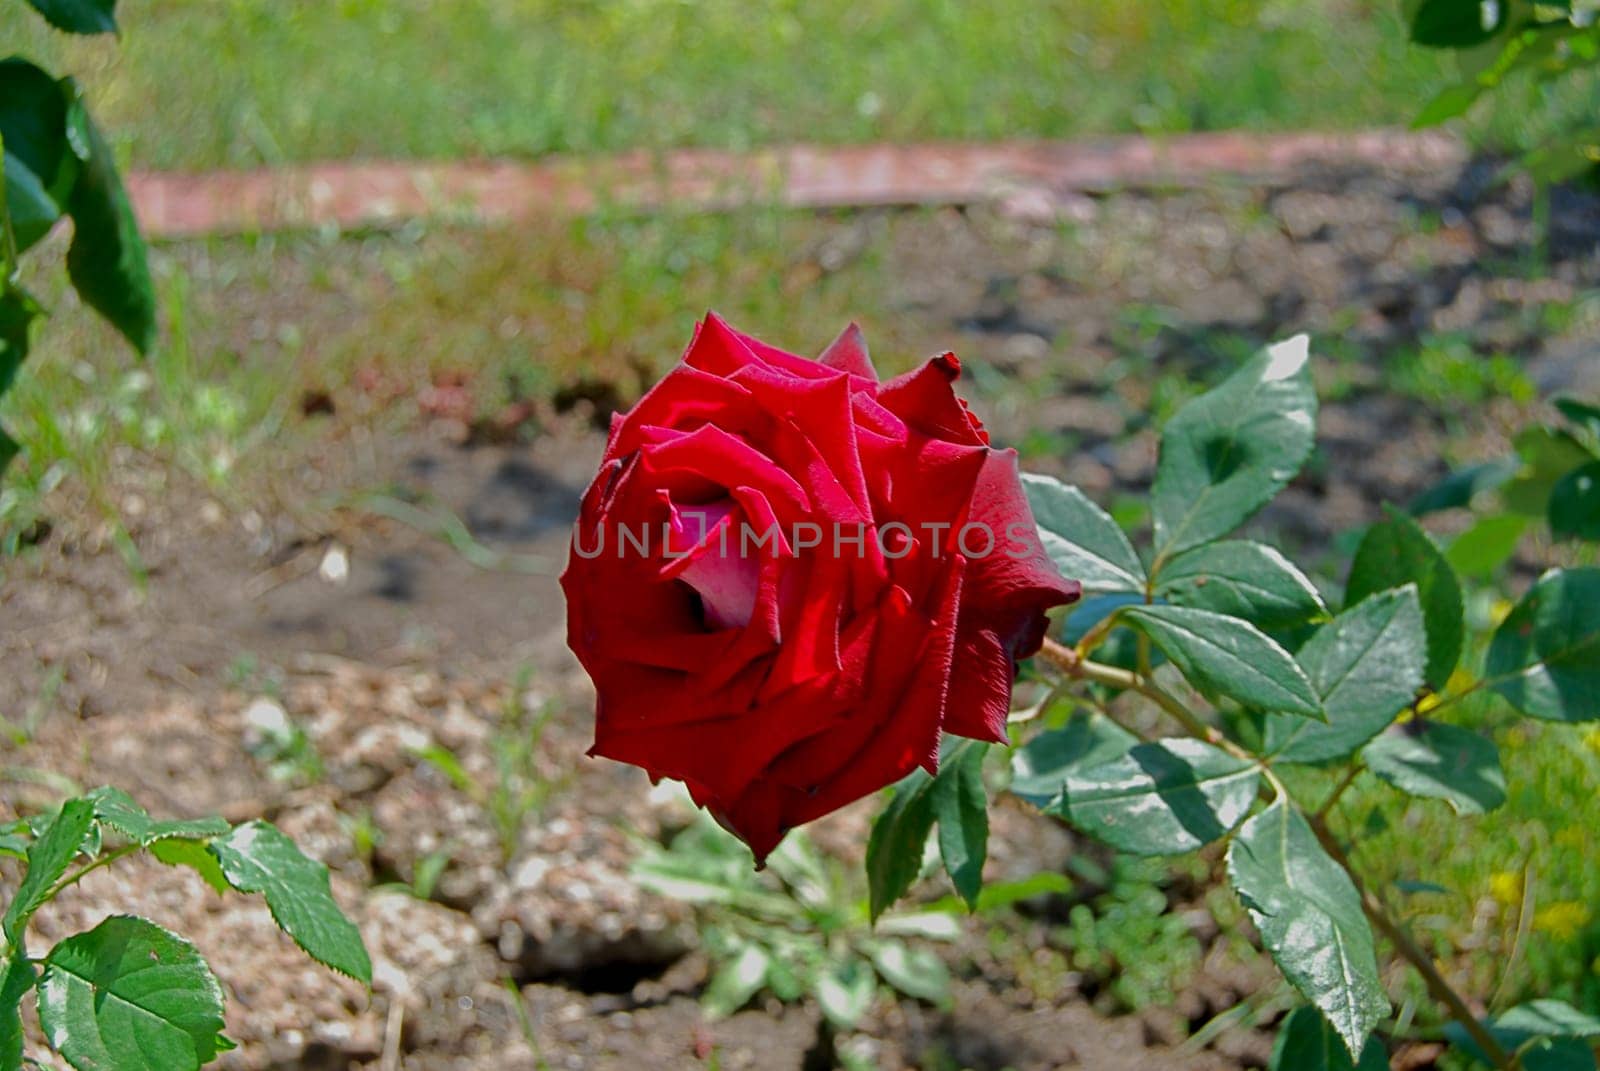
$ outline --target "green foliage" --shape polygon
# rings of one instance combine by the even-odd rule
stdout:
[[[988,799],[983,777],[983,762],[988,748],[984,745],[970,741],[964,741],[951,749],[942,762],[940,774],[934,781],[933,806],[942,861],[953,885],[971,909],[976,909],[982,886],[982,869],[987,858],[988,824]]]
[[[917,769],[892,788],[888,804],[873,825],[868,844],[866,861],[870,900],[870,915],[874,921],[908,890],[919,874],[929,834],[938,823],[940,848],[945,867],[957,889],[971,906],[976,903],[988,836],[987,807],[980,768],[986,745],[973,741],[957,741],[946,748],[936,776]]]
[[[1202,692],[1226,697],[1250,708],[1325,720],[1323,706],[1304,670],[1278,643],[1242,619],[1208,611],[1171,606],[1130,607],[1119,617],[1146,635]]]
[[[1490,646],[1485,670],[1497,691],[1520,710],[1535,717],[1564,721],[1585,721],[1600,716],[1600,604],[1600,569],[1552,570],[1540,578],[1521,599],[1496,632]]]
[[[114,33],[117,29],[115,18],[115,8],[117,0],[27,0],[53,27],[70,33],[81,34]]]
[[[42,977],[37,986],[40,1023],[51,1045],[76,1068],[197,1068],[213,1060],[222,1046],[223,998],[222,988],[199,953],[188,942],[142,918],[115,915],[91,930],[59,942],[44,959]]]
[[[1262,941],[1288,979],[1317,1007],[1352,1054],[1362,1051],[1372,1028],[1390,1009],[1378,971],[1373,938],[1359,894],[1349,875],[1326,853],[1305,818],[1287,800],[1279,799],[1244,825],[1229,847],[1229,876],[1260,931]]]
[[[1583,464],[1562,476],[1551,488],[1548,515],[1551,532],[1557,539],[1578,539],[1600,542],[1600,460]]]
[[[1303,1006],[1293,1010],[1280,1027],[1268,1071],[1388,1071],[1389,1061],[1381,1043],[1374,1037],[1362,1048],[1359,1061],[1353,1061],[1350,1052],[1322,1014],[1315,1007]]]
[[[24,859],[24,875],[6,910],[0,954],[0,1071],[19,1071],[23,1060],[20,1005],[29,992],[36,992],[39,1021],[51,1046],[71,1065],[84,1071],[184,1071],[202,1066],[233,1045],[222,1036],[224,994],[200,954],[183,939],[140,917],[113,916],[89,931],[65,938],[39,960],[30,957],[24,940],[29,920],[59,893],[93,871],[144,849],[166,864],[192,867],[218,891],[264,892],[275,921],[312,957],[369,985],[372,967],[358,931],[331,899],[327,868],[305,857],[288,837],[264,821],[233,827],[221,819],[155,820],[122,790],[104,787],[66,801],[54,812],[15,822],[0,830],[0,852]]]
[[[88,113],[81,90],[71,78],[57,79],[19,55],[0,60],[0,398],[8,391],[29,351],[31,325],[43,312],[19,282],[17,258],[44,237],[65,216],[73,221],[73,238],[67,254],[68,276],[82,299],[122,333],[141,355],[150,351],[156,336],[156,300],[144,242],[107,143]],[[114,0],[28,0],[56,28],[80,35],[115,31]],[[0,430],[0,475],[19,450],[16,442]]]
[[[1139,738],[1104,715],[1080,709],[1073,711],[1065,725],[1034,734],[1013,752],[1010,792],[1043,810],[1054,809],[1062,799],[1067,780],[1075,771],[1114,762],[1138,744]]]
[[[273,6],[191,3],[122,5],[139,19],[107,84],[106,119],[129,133],[139,167],[191,171],[334,159],[530,157],[689,145],[740,148],[805,141],[834,143],[1071,136],[1237,129],[1358,129],[1395,124],[1439,84],[1444,64],[1430,51],[1407,48],[1401,21],[1383,7],[1356,12],[1332,0],[1274,7],[1259,0],[1175,0],[1157,5],[1112,5],[1076,0],[1045,6],[1014,0],[977,8],[925,0],[823,0],[764,9],[761,33],[751,33],[749,5],[723,0],[686,4],[606,0],[576,5],[550,0],[456,0],[446,5],[361,1]],[[66,50],[19,4],[15,34],[40,57]],[[440,65],[440,56],[473,56],[470,66]]]
[[[1373,773],[1398,788],[1415,796],[1444,799],[1461,815],[1480,815],[1501,806],[1506,801],[1506,782],[1495,743],[1480,734],[1461,727],[1417,718],[1391,727],[1363,749],[1362,759]]]
[[[1463,602],[1459,583],[1447,559],[1413,520],[1390,507],[1388,520],[1370,527],[1355,554],[1346,585],[1345,602],[1350,606],[1378,592],[1408,584],[1415,585],[1427,636],[1427,661],[1424,676],[1426,683],[1437,690],[1445,684],[1459,659],[1464,638]]]
[[[1298,651],[1297,660],[1309,677],[1328,717],[1324,724],[1280,715],[1268,717],[1265,734],[1267,752],[1282,762],[1320,762],[1347,757],[1386,726],[1413,701],[1422,682],[1425,645],[1422,615],[1414,584],[1367,597],[1323,627]]]
[[[1262,630],[1289,629],[1327,618],[1328,611],[1321,596],[1310,580],[1278,551],[1264,544],[1245,540],[1224,540],[1200,546],[1173,559],[1163,570],[1154,594],[1178,605],[1210,611],[1247,621]]]
[[[1577,0],[1548,3],[1519,0],[1482,4],[1478,0],[1423,0],[1407,4],[1411,40],[1418,45],[1459,53],[1462,79],[1438,92],[1421,110],[1413,125],[1432,126],[1466,113],[1487,93],[1499,91],[1513,79],[1532,79],[1543,88],[1564,81],[1592,89],[1592,75],[1600,60],[1600,24],[1595,23],[1593,6]],[[1525,152],[1520,163],[1540,182],[1559,182],[1579,177],[1600,175],[1600,124],[1595,123],[1592,109],[1556,130],[1546,142]]]
[[[1179,738],[1137,745],[1117,759],[1068,773],[1061,791],[1061,803],[1054,809],[1078,827],[1120,850],[1140,855],[1176,854],[1199,848],[1230,832],[1253,807],[1259,786],[1259,771],[1254,763],[1196,740]]]
[[[1039,526],[1044,548],[1063,575],[1080,580],[1085,593],[1142,591],[1147,583],[1145,569],[1129,540],[1117,523],[1078,489],[1047,476],[1025,473],[1021,479],[1033,514]]]
[[[1541,999],[1513,1008],[1484,1024],[1488,1031],[1502,1046],[1519,1054],[1524,1071],[1592,1071],[1597,1066],[1593,1044],[1594,1039],[1600,1038],[1600,1020],[1559,1000]],[[1459,1030],[1451,1029],[1452,1039],[1477,1060],[1484,1063],[1490,1062],[1476,1042]]]
[[[1158,575],[1166,558],[1224,536],[1248,519],[1282,488],[1307,459],[1313,444],[1316,401],[1308,366],[1308,339],[1301,335],[1263,351],[1214,390],[1185,405],[1165,428],[1152,493],[1156,559],[1152,571]]]
[[[1315,409],[1303,340],[1269,349],[1173,415],[1164,429],[1155,492],[1153,547],[1147,556],[1086,496],[1053,480],[1028,478],[1028,492],[1054,561],[1087,577],[1094,596],[1072,610],[1043,661],[1064,673],[1050,700],[1018,721],[1043,723],[1012,752],[1010,790],[1123,853],[1166,856],[1225,841],[1229,880],[1283,974],[1310,1003],[1285,1022],[1272,1066],[1366,1071],[1384,1065],[1384,1047],[1372,1034],[1391,1009],[1373,932],[1429,978],[1434,996],[1450,985],[1380,896],[1362,891],[1351,855],[1386,828],[1382,810],[1367,804],[1368,822],[1341,835],[1330,826],[1342,797],[1362,780],[1465,816],[1486,815],[1514,798],[1495,742],[1486,732],[1445,718],[1502,697],[1501,709],[1564,723],[1600,717],[1600,569],[1567,567],[1543,575],[1505,616],[1484,649],[1473,640],[1457,565],[1472,578],[1492,577],[1512,553],[1531,516],[1543,516],[1558,486],[1589,492],[1581,477],[1600,449],[1600,410],[1567,399],[1557,408],[1572,426],[1519,435],[1519,458],[1464,470],[1364,532],[1349,568],[1343,610],[1331,619],[1315,585],[1282,554],[1260,543],[1224,538],[1292,478],[1309,451]],[[882,911],[922,873],[931,813],[920,800],[932,791],[925,776],[900,788],[877,827],[868,865],[881,875],[872,906]],[[1520,1047],[1524,1066],[1555,1071],[1576,1053],[1582,1031],[1563,1020],[1530,1022],[1522,1036],[1471,1020],[1459,999],[1446,1009],[1463,1020],[1465,1044],[1505,1070]],[[1505,502],[1442,552],[1413,516],[1482,503],[1493,493]],[[1418,884],[1403,865],[1394,885],[1422,895],[1451,895],[1448,886]],[[1151,715],[1189,734],[1153,739]],[[1081,710],[1066,693],[1078,681],[1094,687]],[[1325,794],[1313,808],[1301,796],[1318,784]],[[1124,720],[1142,702],[1148,714]]]
[[[291,839],[268,823],[257,820],[235,828],[212,841],[210,848],[229,884],[242,892],[263,894],[275,920],[314,960],[362,982],[371,982],[371,965],[359,932],[333,901],[327,868],[303,855]]]

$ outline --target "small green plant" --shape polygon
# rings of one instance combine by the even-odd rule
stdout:
[[[804,834],[792,833],[768,859],[764,872],[752,871],[748,849],[712,822],[701,818],[664,847],[652,847],[634,864],[634,880],[657,893],[694,905],[700,910],[704,947],[714,966],[701,1005],[713,1019],[733,1014],[764,991],[783,1002],[813,999],[830,1027],[844,1032],[854,1028],[872,1007],[882,986],[941,1007],[949,1005],[949,973],[942,959],[920,940],[947,941],[960,936],[959,901],[947,898],[908,912],[884,914],[873,924],[866,891],[846,868],[822,855]],[[1022,883],[993,885],[984,890],[983,910],[998,909],[1022,899],[1066,891],[1071,883],[1061,875],[1041,875]],[[938,865],[936,855],[902,861],[918,871]]]
[[[65,890],[92,873],[134,853],[147,852],[165,864],[193,868],[217,893],[235,891],[263,895],[275,921],[309,956],[328,967],[370,986],[371,964],[360,933],[333,901],[327,868],[303,855],[288,836],[262,820],[234,826],[219,818],[156,820],[121,790],[105,787],[65,801],[57,810],[0,826],[0,855],[21,861],[22,875],[0,923],[0,1071],[20,1071],[25,1062],[21,1001],[34,993],[40,1025],[50,1046],[79,1071],[192,1071],[235,1046],[222,1034],[224,997],[219,982],[192,944],[149,920],[131,915],[114,915],[92,929],[61,941],[41,957],[30,956],[24,939],[31,917]]]
[[[500,712],[500,718],[490,742],[495,778],[488,785],[472,773],[450,748],[432,743],[418,750],[417,757],[436,767],[457,790],[487,812],[500,842],[503,860],[508,862],[515,856],[526,820],[540,811],[561,782],[542,775],[537,766],[545,728],[553,710],[552,703],[530,704],[527,698],[533,670],[525,665],[517,672]],[[441,862],[434,876],[444,868]]]
[[[841,867],[829,865],[804,835],[792,836],[769,858],[766,873],[753,873],[745,848],[713,823],[702,819],[676,837],[668,848],[649,851],[635,864],[634,878],[648,889],[699,906],[703,915],[703,942],[714,968],[701,1003],[711,1018],[732,1015],[764,990],[785,1002],[813,998],[829,1023],[842,1031],[854,1027],[875,1002],[880,981],[908,995],[942,1005],[948,1004],[948,974],[942,961],[928,949],[914,947],[899,938],[906,934],[949,939],[959,932],[945,913],[885,917],[875,933],[869,928],[865,901],[849,884]]]

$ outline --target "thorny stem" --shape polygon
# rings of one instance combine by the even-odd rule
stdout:
[[[45,896],[46,901],[52,900],[65,889],[79,882],[90,873],[107,866],[122,858],[141,850],[141,846],[137,844],[129,844],[103,855],[56,883]]]
[[[1339,784],[1319,812],[1306,818],[1326,853],[1349,875],[1359,895],[1364,913],[1373,926],[1392,943],[1399,954],[1421,975],[1432,997],[1444,1007],[1500,1071],[1520,1071],[1520,1061],[1493,1037],[1424,951],[1353,871],[1352,862],[1324,823],[1326,813],[1360,772],[1358,766]],[[1238,756],[1260,764],[1260,758],[1249,753],[1199,718],[1171,694],[1145,675],[1088,660],[1077,650],[1047,639],[1039,655],[1068,676],[1138,693],[1155,703],[1192,735]],[[1263,764],[1262,769],[1272,787],[1263,791],[1285,795],[1283,787],[1271,769]]]

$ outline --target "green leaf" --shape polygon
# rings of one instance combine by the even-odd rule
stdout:
[[[1412,19],[1410,30],[1411,41],[1429,47],[1461,49],[1483,44],[1495,36],[1505,23],[1505,4],[1484,4],[1476,0],[1423,0]]]
[[[1047,809],[1060,798],[1069,774],[1078,769],[1113,761],[1125,754],[1138,743],[1138,738],[1102,714],[1079,709],[1075,711],[1061,728],[1038,733],[1013,752],[1010,792],[1041,809]]]
[[[950,897],[942,901],[937,901],[921,910],[902,914],[890,913],[878,918],[873,931],[880,936],[910,936],[942,941],[952,941],[960,938],[964,931],[960,922],[945,907],[971,912],[966,902],[958,897]]]
[[[38,988],[38,1007],[41,1025],[52,1046],[76,1067],[96,1071],[191,1071],[212,1060],[218,1052],[218,1036],[223,1026],[223,991],[208,966],[191,944],[145,919],[115,915],[90,931],[62,941],[47,955]]]
[[[1482,517],[1453,540],[1445,552],[1446,559],[1459,574],[1482,580],[1487,579],[1512,556],[1527,526],[1527,519],[1521,515],[1508,513]]]
[[[765,984],[772,964],[771,954],[764,948],[754,943],[744,944],[738,954],[721,966],[712,977],[702,997],[702,1007],[710,1018],[721,1018],[730,1016],[745,1006]]]
[[[1554,399],[1553,404],[1563,416],[1595,438],[1600,440],[1600,406],[1590,404],[1572,396],[1565,396]]]
[[[156,296],[149,270],[145,244],[107,144],[86,111],[79,90],[68,80],[65,84],[71,96],[68,123],[78,136],[69,138],[83,166],[66,206],[74,221],[74,236],[67,255],[68,274],[82,298],[121,332],[140,353],[148,353],[156,339]]]
[[[1594,456],[1577,438],[1567,431],[1543,427],[1526,428],[1515,437],[1514,444],[1520,463],[1518,474],[1502,491],[1506,509],[1532,517],[1541,518],[1547,516],[1550,497],[1556,483],[1575,468],[1595,460]]]
[[[1549,524],[1553,535],[1559,539],[1572,538],[1595,541],[1600,540],[1600,461],[1595,461],[1573,470],[1558,480],[1552,488],[1549,503]]]
[[[932,801],[933,778],[920,768],[900,781],[893,789],[892,798],[873,823],[867,847],[866,866],[869,888],[870,917],[874,921],[908,890],[920,871],[924,850],[935,819]]]
[[[1483,87],[1474,79],[1447,87],[1436,94],[1413,119],[1411,129],[1422,129],[1438,125],[1465,113],[1479,100]]]
[[[877,979],[870,965],[858,958],[852,956],[822,972],[817,978],[814,991],[820,1010],[833,1025],[844,1030],[852,1029],[870,1008],[877,991]]]
[[[1588,1012],[1581,1011],[1561,1000],[1545,998],[1532,1001],[1510,1009],[1495,1020],[1494,1027],[1509,1037],[1524,1035],[1516,1044],[1529,1037],[1539,1036],[1581,1038],[1600,1038],[1600,1017]]]
[[[1269,1065],[1269,1071],[1389,1071],[1389,1062],[1382,1043],[1376,1038],[1369,1038],[1362,1050],[1359,1062],[1353,1062],[1349,1050],[1317,1009],[1308,1005],[1302,1005],[1291,1012],[1280,1028]]]
[[[1445,800],[1461,815],[1483,814],[1500,806],[1506,800],[1506,782],[1495,743],[1477,733],[1452,725],[1418,719],[1393,726],[1373,740],[1362,753],[1366,765],[1383,780],[1412,795]]]
[[[275,921],[314,960],[364,983],[371,983],[371,963],[359,932],[333,900],[327,867],[306,857],[289,837],[267,822],[255,821],[238,827],[209,845],[230,885],[243,892],[264,894]]]
[[[1484,676],[1495,680],[1492,688],[1524,713],[1547,720],[1576,722],[1600,718],[1600,569],[1549,570],[1530,588],[1496,631],[1489,647]]]
[[[1288,483],[1304,463],[1313,446],[1316,401],[1308,366],[1308,340],[1303,334],[1267,348],[1214,389],[1189,402],[1165,425],[1152,494],[1157,565],[1182,551],[1219,538],[1247,519]]]
[[[226,834],[231,828],[230,824],[219,817],[212,817],[188,820],[155,820],[124,791],[110,786],[103,786],[88,793],[87,797],[94,802],[96,818],[105,826],[144,847],[167,838],[203,839]]]
[[[1600,1020],[1557,999],[1539,999],[1511,1009],[1498,1018],[1484,1021],[1485,1028],[1507,1050],[1519,1051],[1523,1071],[1595,1071],[1596,1061],[1589,1040],[1600,1035]],[[1445,1029],[1448,1038],[1485,1066],[1491,1063],[1476,1043],[1458,1024],[1450,1023]]]
[[[73,859],[79,854],[94,825],[93,804],[88,799],[76,798],[65,801],[58,812],[29,848],[27,854],[27,869],[0,924],[0,930],[12,946],[21,946],[23,934],[32,915],[47,899],[51,890],[64,876]]]
[[[1479,493],[1498,487],[1516,475],[1521,463],[1517,459],[1504,458],[1457,469],[1413,498],[1407,506],[1407,511],[1413,516],[1419,517],[1429,513],[1450,509],[1468,507]]]
[[[1164,568],[1155,593],[1178,605],[1208,610],[1249,621],[1262,629],[1288,628],[1327,616],[1327,609],[1313,584],[1277,550],[1254,541],[1226,540],[1202,546],[1176,557]]]
[[[1209,611],[1175,606],[1136,606],[1123,611],[1123,621],[1144,633],[1197,687],[1209,693],[1223,695],[1253,709],[1294,714],[1321,720],[1325,714],[1306,674],[1284,649],[1248,622]]]
[[[987,745],[974,741],[961,741],[941,759],[940,771],[934,782],[932,806],[938,825],[938,838],[944,866],[955,888],[969,906],[975,909],[982,886],[982,871],[986,859],[989,828],[987,796],[981,773]]]
[[[1320,629],[1296,656],[1320,698],[1327,717],[1326,723],[1315,723],[1298,718],[1270,716],[1265,729],[1266,751],[1280,761],[1312,763],[1346,757],[1386,727],[1414,699],[1422,683],[1426,652],[1423,618],[1414,585],[1370,596]]]
[[[61,209],[38,175],[22,161],[8,153],[4,154],[5,181],[3,191],[13,230],[14,240],[19,251],[29,248],[48,233],[61,216]]]
[[[3,476],[10,463],[16,456],[20,449],[18,444],[0,427],[0,476]]]
[[[41,311],[31,297],[23,291],[0,280],[0,395],[4,394],[13,383],[17,372],[30,353],[30,328]]]
[[[1353,605],[1375,593],[1415,583],[1427,634],[1428,652],[1424,681],[1436,690],[1443,687],[1459,660],[1465,634],[1464,615],[1460,585],[1448,561],[1416,522],[1393,508],[1387,508],[1388,520],[1369,527],[1356,553],[1346,587],[1346,606]]]
[[[63,31],[79,34],[115,33],[117,29],[114,14],[116,0],[27,0],[52,25]]]
[[[1260,932],[1263,943],[1289,981],[1320,1010],[1353,1057],[1362,1051],[1374,1025],[1386,1015],[1390,1007],[1379,977],[1372,933],[1363,913],[1359,894],[1347,873],[1324,852],[1302,815],[1281,799],[1246,823],[1233,839],[1228,855],[1229,877]]]
[[[0,60],[0,141],[4,145],[5,196],[19,253],[39,241],[62,215],[80,173],[80,163],[68,145],[68,97],[61,84],[48,73],[18,56]]]
[[[1024,473],[1021,479],[1045,549],[1065,577],[1080,581],[1086,593],[1102,592],[1143,591],[1146,580],[1143,564],[1120,526],[1076,487],[1065,485],[1050,477]]]
[[[171,866],[185,866],[196,871],[218,894],[226,894],[231,888],[216,857],[211,853],[206,841],[173,837],[155,840],[149,847],[151,854],[164,864]]]
[[[1073,881],[1063,874],[1052,872],[1039,872],[1021,880],[985,884],[979,896],[976,912],[981,913],[1002,909],[1020,902],[1046,896],[1068,894],[1073,888]],[[955,897],[947,897],[926,906],[925,912],[956,912],[968,910],[966,903]]]
[[[24,1030],[20,1014],[20,1002],[36,981],[35,971],[21,947],[13,947],[10,956],[0,963],[0,1071],[21,1071],[24,1037]]]
[[[897,941],[872,942],[869,951],[873,964],[881,977],[893,988],[904,994],[941,1007],[948,1005],[950,999],[948,970],[942,960],[930,950],[922,948],[912,949]]]
[[[1225,835],[1246,816],[1256,799],[1259,782],[1258,766],[1197,740],[1180,738],[1139,745],[1115,761],[1069,774],[1060,810],[1076,827],[1121,850],[1142,855],[1174,854],[1196,849]]]

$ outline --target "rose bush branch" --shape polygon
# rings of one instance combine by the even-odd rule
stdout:
[[[1361,897],[1361,907],[1371,923],[1393,944],[1397,952],[1420,973],[1428,990],[1499,1069],[1512,1071],[1521,1065],[1482,1024],[1461,995],[1438,970],[1432,960],[1364,884],[1347,855],[1325,823],[1326,813],[1361,772],[1360,764],[1352,764],[1316,813],[1306,817],[1324,851],[1347,872]],[[1193,736],[1246,760],[1254,762],[1254,757],[1228,740],[1156,683],[1147,672],[1135,672],[1091,661],[1078,650],[1047,639],[1038,656],[1070,678],[1140,694],[1154,703]],[[1282,789],[1262,786],[1261,793],[1269,798]]]
[[[585,496],[566,576],[570,644],[593,676],[600,699],[594,752],[685,782],[693,798],[765,860],[793,827],[892,785],[866,847],[869,917],[877,919],[918,882],[933,845],[962,901],[980,907],[989,832],[985,752],[1011,750],[1008,792],[1126,854],[1166,857],[1224,844],[1228,880],[1255,923],[1263,946],[1308,1004],[1286,1019],[1273,1066],[1280,1071],[1385,1066],[1385,1047],[1373,1031],[1391,1015],[1373,929],[1416,967],[1470,1054],[1505,1071],[1523,1044],[1573,1046],[1600,1034],[1600,1020],[1548,999],[1482,1022],[1351,867],[1325,819],[1362,768],[1401,791],[1476,815],[1502,804],[1507,790],[1494,743],[1482,731],[1437,719],[1441,694],[1494,696],[1528,717],[1575,723],[1600,714],[1600,569],[1551,570],[1524,593],[1490,639],[1481,667],[1468,640],[1461,585],[1449,561],[1409,513],[1391,509],[1363,534],[1341,585],[1314,582],[1274,546],[1232,534],[1291,481],[1314,449],[1316,403],[1305,336],[1271,346],[1180,410],[1163,428],[1144,546],[1077,488],[1018,471],[953,391],[961,365],[949,354],[893,380],[878,380],[858,332],[849,329],[814,361],[777,349],[708,317],[679,366],[614,426],[602,468]],[[1013,676],[1032,655],[1089,699],[1080,705],[1057,685],[1041,710],[1010,712]],[[1122,693],[1142,696],[1183,732],[1167,738],[1131,731],[1111,716]],[[1332,768],[1335,786],[1315,811],[1291,795],[1289,767]],[[741,995],[787,985],[752,952],[740,958]],[[794,536],[729,553],[727,534],[752,526]],[[604,555],[629,529],[663,531],[656,548]],[[1506,485],[1541,509],[1562,477]],[[1006,534],[1006,553],[963,539],[971,531]],[[870,1001],[872,978],[856,973],[849,992]],[[821,534],[855,532],[850,554]]]

